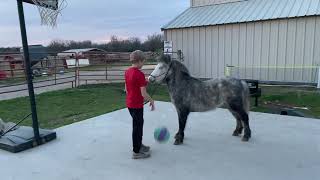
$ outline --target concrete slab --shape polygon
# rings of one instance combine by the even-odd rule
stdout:
[[[194,113],[190,116],[186,131],[185,145],[174,146],[172,137],[178,126],[176,113],[172,103],[156,102],[156,111],[150,113],[149,109],[145,109],[144,143],[152,146],[152,158],[143,160],[131,160],[131,119],[126,109],[121,110],[57,129],[58,139],[46,145],[17,154],[13,154],[0,150],[0,179],[37,180],[100,180],[104,179],[121,180],[131,179],[142,180],[182,179],[187,180],[213,179],[222,180],[279,180],[288,179],[292,180],[311,179],[317,179],[320,175],[320,120],[259,113],[250,113],[253,137],[249,143],[241,142],[239,137],[231,137],[232,132],[235,126],[235,121],[229,112],[223,109],[205,113]],[[170,143],[165,144],[157,144],[153,138],[153,131],[156,127],[166,125],[171,133]]]

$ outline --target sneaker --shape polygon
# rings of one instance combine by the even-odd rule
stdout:
[[[142,152],[149,152],[150,151],[150,147],[148,146],[146,146],[142,144],[140,150]]]
[[[150,156],[150,154],[149,153],[141,152],[141,151],[138,153],[133,152],[132,159],[143,159],[151,157]]]

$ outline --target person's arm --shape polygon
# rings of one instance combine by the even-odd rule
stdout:
[[[146,87],[142,87],[140,88],[141,90],[141,94],[145,100],[149,102],[153,101],[149,94],[147,92]]]
[[[151,109],[153,112],[154,108],[155,110],[154,101],[147,92],[146,87],[142,87],[140,88],[141,90],[141,94],[146,101],[150,102]]]

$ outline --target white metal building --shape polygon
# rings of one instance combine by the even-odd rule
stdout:
[[[191,0],[191,7],[186,10],[166,25],[162,27],[166,40],[173,42],[173,51],[181,50],[184,54],[185,63],[189,68],[193,75],[202,78],[212,78],[224,76],[226,65],[235,66],[240,70],[241,78],[265,80],[270,81],[307,82],[316,82],[316,68],[310,68],[310,66],[316,66],[320,65],[320,0]]]

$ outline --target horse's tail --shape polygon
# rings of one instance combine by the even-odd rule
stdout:
[[[243,88],[243,92],[242,97],[244,108],[247,113],[249,113],[250,109],[250,92],[249,87],[247,83],[245,81],[241,80],[241,83]]]

